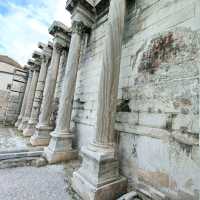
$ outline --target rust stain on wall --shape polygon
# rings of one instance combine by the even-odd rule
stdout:
[[[168,59],[175,57],[180,50],[178,43],[176,43],[172,32],[170,32],[165,35],[166,36],[161,36],[158,38],[152,41],[151,42],[149,50],[144,52],[143,54],[141,63],[139,68],[139,72],[144,72],[144,71],[148,72],[152,74],[157,70],[162,62],[167,62]]]
[[[169,175],[168,175],[165,173],[158,171],[156,172],[146,171],[142,169],[139,169],[138,172],[138,176],[140,180],[155,186],[162,187],[168,187],[172,184],[170,184],[170,180]]]

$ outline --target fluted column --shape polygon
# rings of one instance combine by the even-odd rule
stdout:
[[[61,53],[63,48],[66,47],[66,40],[67,28],[62,24],[58,22],[54,22],[52,26],[50,28],[50,33],[54,35],[53,44],[53,50],[51,62],[49,69],[45,86],[43,99],[42,101],[41,112],[39,117],[39,121],[36,127],[36,130],[34,134],[34,139],[35,145],[48,145],[50,138],[50,134],[49,136],[50,131],[54,128],[50,126],[50,119],[52,111],[52,105],[54,100],[54,96],[57,78],[58,72]]]
[[[22,119],[22,122],[19,127],[19,131],[20,129],[21,131],[25,129],[28,123],[28,121],[30,117],[33,104],[34,96],[35,96],[35,92],[37,84],[39,74],[39,70],[37,66],[36,68],[34,65],[33,71],[33,75],[31,83],[30,89],[28,94],[26,107],[24,115]]]
[[[16,123],[15,122],[15,127],[18,127],[20,124],[24,115],[27,102],[28,93],[30,88],[32,77],[33,72],[31,71],[33,70],[29,69],[28,74],[28,78],[25,91],[22,104],[20,114]]]
[[[38,122],[39,114],[42,101],[43,94],[45,83],[47,72],[48,67],[50,58],[50,54],[45,54],[45,52],[44,52],[41,57],[42,62],[41,67],[37,84],[34,100],[32,109],[31,114],[31,116],[28,122],[27,128],[24,130],[23,134],[26,136],[31,136],[33,135],[35,131],[35,127]]]
[[[96,134],[94,143],[87,147],[83,147],[81,150],[83,157],[83,162],[81,168],[73,174],[73,186],[83,199],[98,200],[113,200],[126,191],[126,179],[119,176],[118,158],[116,154],[114,138],[115,138],[114,131],[115,114],[116,110],[117,97],[119,77],[122,43],[125,13],[125,0],[111,0],[108,17],[108,24],[106,28],[106,34],[104,52],[103,50],[102,69],[100,79],[100,84],[98,96],[97,122],[96,127]]]
[[[61,85],[63,82],[64,75],[66,66],[67,54],[67,53],[66,49],[62,49],[64,50],[62,51],[59,65],[59,68],[57,80],[56,87],[54,95],[54,100],[52,113],[50,122],[51,126],[55,127],[56,121],[56,119],[58,111],[59,102],[61,94],[61,89],[62,89]]]
[[[46,157],[49,162],[53,163],[65,160],[71,159],[76,155],[76,151],[72,149],[72,139],[74,136],[70,131],[71,111],[72,113],[73,100],[75,89],[78,68],[79,64],[79,60],[81,48],[81,41],[83,32],[85,28],[83,22],[74,21],[72,27],[72,34],[68,57],[64,80],[62,87],[62,92],[61,94],[55,130],[51,134],[52,138],[51,138],[49,146],[45,150]]]
[[[65,71],[65,66],[63,65],[66,65],[66,61],[67,59],[68,53],[66,49],[64,49],[61,54],[60,62],[59,64],[59,68],[57,80],[55,92],[55,98],[60,98],[61,94],[61,91],[62,85],[61,85],[63,82]]]

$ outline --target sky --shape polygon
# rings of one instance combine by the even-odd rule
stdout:
[[[58,20],[64,23],[65,25],[70,26],[71,22],[70,19],[70,15],[65,8],[66,0],[0,0],[0,54],[6,55],[14,59],[22,65],[26,64],[28,59],[30,58],[34,50],[38,50],[37,47],[38,42],[46,43],[53,38],[48,34],[48,29],[54,20]]]

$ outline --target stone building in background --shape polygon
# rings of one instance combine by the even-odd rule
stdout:
[[[35,59],[30,63],[27,89],[24,96],[30,96],[23,101],[21,111],[30,110],[34,113],[33,101],[40,111],[34,120],[38,122],[34,132],[25,132],[31,137],[30,141],[33,146],[45,145],[44,154],[49,163],[53,163],[75,159],[79,152],[83,159],[80,169],[73,174],[72,185],[75,191],[85,200],[113,200],[130,190],[135,190],[145,199],[199,200],[200,194],[200,169],[199,106],[200,50],[200,0],[134,0],[95,0],[67,0],[66,9],[72,13],[72,28],[70,29],[60,22],[54,22],[48,32],[53,35],[53,43],[49,54],[44,49],[40,50],[42,55],[39,60]],[[39,103],[32,96],[42,93]],[[48,66],[45,76],[41,76],[41,69]],[[36,88],[38,77],[46,77]],[[21,130],[25,130],[26,127],[15,125]],[[36,93],[37,88],[42,88],[40,93]],[[55,116],[55,103],[58,107]],[[19,117],[25,117],[22,111]],[[52,115],[54,115],[54,123],[52,123]]]
[[[21,105],[26,84],[27,77],[27,73],[25,69],[21,69],[23,68],[15,61],[7,56],[3,55],[0,55],[0,107],[0,121],[1,123],[12,124],[15,122],[19,114],[21,107]]]

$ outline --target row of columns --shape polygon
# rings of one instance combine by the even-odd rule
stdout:
[[[54,36],[52,45],[38,45],[42,48],[42,53],[34,52],[33,59],[28,62],[29,68],[29,76],[20,114],[16,124],[19,130],[23,131],[24,136],[31,136],[30,141],[33,146],[46,146],[44,150],[44,154],[49,163],[54,163],[73,159],[77,157],[77,150],[72,148],[72,141],[74,137],[74,133],[70,130],[70,125],[77,75],[79,64],[83,37],[88,34],[92,27],[95,17],[95,13],[92,5],[87,0],[83,1],[79,1],[67,0],[67,8],[72,14],[72,27],[70,31],[63,23],[55,21],[49,29],[49,33]],[[115,198],[126,191],[126,179],[119,175],[119,170],[117,152],[115,142],[114,124],[118,87],[120,67],[123,32],[124,28],[124,21],[126,6],[126,0],[111,0],[110,5],[106,30],[105,35],[105,44],[102,59],[102,68],[99,87],[97,114],[97,120],[95,138],[92,144],[81,148],[81,152],[83,159],[80,169],[73,174],[72,184],[75,191],[85,200],[111,200]],[[61,93],[59,97],[59,103],[55,127],[52,126],[51,120],[55,96],[58,90],[58,85],[61,81],[63,78]],[[67,56],[67,62],[64,77],[59,72],[63,66],[64,60]]]

